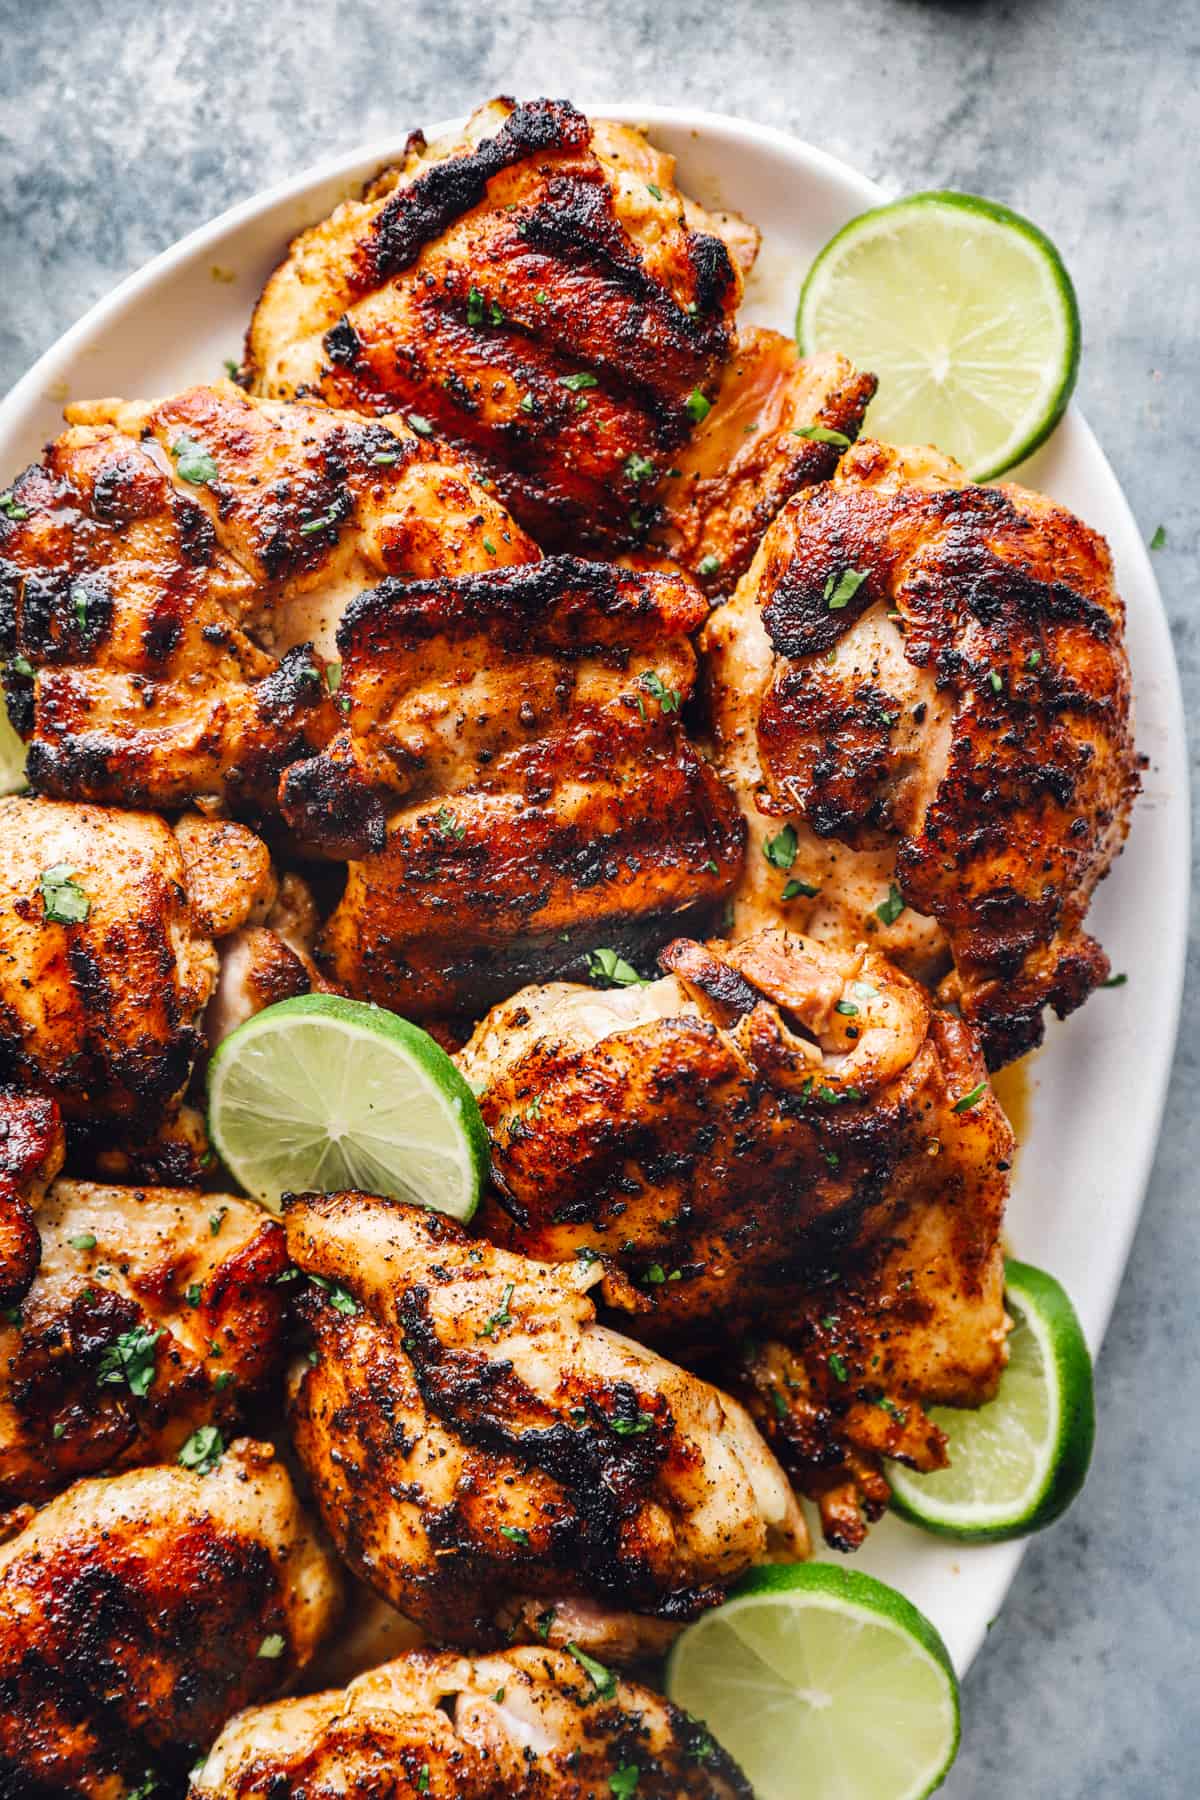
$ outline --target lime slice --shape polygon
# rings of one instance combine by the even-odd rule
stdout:
[[[27,784],[25,768],[27,747],[10,723],[3,701],[0,695],[0,796],[9,795],[23,791]]]
[[[760,1800],[917,1800],[940,1786],[956,1755],[960,1731],[958,1686],[947,1650],[934,1626],[897,1591],[867,1575],[827,1564],[813,1563],[756,1568],[724,1605],[701,1617],[678,1637],[667,1664],[667,1691],[672,1701],[700,1719],[743,1769]]]
[[[1094,1397],[1091,1359],[1076,1314],[1064,1290],[1051,1276],[1014,1260],[1006,1264],[1006,1304],[1014,1323],[1009,1339],[1009,1358],[996,1399],[975,1411],[933,1408],[930,1415],[949,1436],[950,1467],[923,1476],[891,1464],[888,1472],[896,1511],[932,1532],[970,1541],[991,1541],[1026,1535],[1050,1524],[1070,1505],[1084,1484],[1094,1442]]]
[[[488,1140],[474,1096],[448,1056],[426,1032],[380,1007],[317,993],[290,999],[263,1010],[229,1035],[214,1055],[208,1071],[208,1121],[211,1140],[229,1171],[250,1195],[273,1209],[286,1191],[362,1190],[428,1206],[464,1221],[473,1214],[489,1164]]]
[[[973,479],[986,481],[1024,459],[1046,438],[1064,412],[1076,380],[1080,349],[1079,315],[1073,285],[1055,246],[1033,223],[1000,204],[954,192],[930,192],[866,212],[846,226],[822,250],[808,273],[799,302],[796,336],[804,354],[835,348],[879,376],[879,391],[868,409],[866,429],[894,444],[932,444],[958,460]]]

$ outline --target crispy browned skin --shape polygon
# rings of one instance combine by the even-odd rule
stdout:
[[[284,788],[285,811],[298,832],[353,857],[343,898],[326,927],[321,950],[332,976],[353,991],[419,1018],[479,1010],[523,981],[580,963],[583,950],[725,893],[740,869],[744,828],[732,796],[691,744],[678,716],[696,675],[688,634],[705,614],[703,597],[682,575],[644,574],[561,556],[530,566],[440,583],[387,583],[353,603],[339,631],[348,728],[322,755],[291,771]]]
[[[295,240],[264,291],[247,335],[246,368],[254,391],[273,396],[315,394],[335,405],[373,413],[405,411],[457,446],[491,477],[513,514],[548,547],[630,544],[645,527],[644,496],[691,428],[687,399],[694,390],[712,392],[731,341],[731,320],[741,295],[739,243],[734,258],[718,233],[726,228],[683,201],[673,185],[673,163],[631,128],[592,125],[568,103],[542,99],[520,105],[501,99],[475,114],[462,140],[430,147],[415,133],[405,162]]]
[[[60,1111],[52,1100],[0,1086],[0,1307],[10,1308],[22,1299],[37,1273],[42,1247],[33,1211],[49,1183],[61,1168],[66,1146]]]
[[[0,1078],[54,1095],[68,1120],[129,1120],[140,1124],[170,1110],[182,1091],[200,1043],[199,1018],[216,976],[213,943],[194,926],[184,885],[184,863],[177,839],[167,824],[155,816],[13,796],[0,801]],[[74,923],[55,920],[54,887],[45,881],[51,871],[66,871],[73,884],[69,903],[87,914]]]
[[[655,515],[647,547],[664,550],[711,594],[729,593],[749,564],[767,526],[791,494],[831,477],[842,452],[857,436],[876,385],[874,376],[858,374],[846,358],[834,353],[800,359],[793,339],[775,331],[743,326],[724,367],[711,409],[671,459],[671,468],[654,492]],[[834,442],[803,435],[814,428],[837,436]]]
[[[550,1267],[479,1242],[438,1214],[352,1194],[295,1199],[286,1211],[289,1248],[298,1266],[328,1284],[301,1297],[318,1361],[298,1364],[292,1400],[293,1435],[328,1530],[353,1569],[405,1612],[445,1639],[482,1646],[502,1641],[498,1614],[505,1603],[514,1631],[536,1629],[513,1602],[540,1595],[534,1616],[573,1596],[668,1623],[689,1617],[775,1544],[797,1555],[805,1548],[804,1528],[782,1477],[740,1408],[706,1383],[597,1325],[586,1290],[600,1273],[575,1266]]]
[[[340,1588],[333,1560],[318,1546],[272,1447],[242,1439],[225,1452],[217,1468],[202,1477],[178,1466],[136,1470],[115,1478],[80,1482],[45,1507],[0,1553],[0,1796],[7,1800],[118,1800],[154,1773],[167,1791],[238,1708],[278,1693],[306,1665],[336,1612]]]
[[[492,1140],[494,1187],[480,1218],[489,1238],[545,1260],[601,1256],[609,1302],[634,1314],[634,1330],[656,1342],[710,1344],[789,1316],[826,1274],[932,1198],[989,1227],[993,1247],[1005,1202],[1012,1135],[990,1094],[960,1115],[953,1106],[983,1075],[968,1034],[933,1010],[921,989],[872,952],[838,952],[780,931],[767,931],[733,946],[677,940],[659,958],[667,979],[611,995],[566,985],[525,991],[492,1011],[457,1060],[479,1095]]]
[[[192,1796],[239,1800],[283,1790],[297,1800],[332,1792],[368,1795],[375,1800],[536,1800],[610,1800],[618,1769],[636,1770],[636,1794],[650,1800],[752,1800],[741,1772],[699,1724],[653,1691],[614,1674],[603,1690],[572,1656],[531,1646],[469,1660],[459,1656],[416,1650],[357,1679],[347,1688],[251,1709],[229,1723],[192,1782]]]
[[[283,1350],[284,1290],[276,1282],[288,1265],[283,1232],[257,1208],[232,1196],[173,1189],[122,1188],[59,1180],[38,1207],[41,1266],[14,1319],[0,1326],[0,1507],[41,1500],[81,1475],[160,1460],[171,1461],[198,1426],[214,1424],[228,1440],[245,1401],[278,1372]],[[151,1378],[129,1380],[145,1362]]]
[[[763,785],[758,804],[778,819],[798,817],[818,836],[892,858],[896,885],[907,906],[938,921],[955,964],[944,991],[978,1029],[993,1067],[1041,1042],[1045,1006],[1067,1015],[1107,975],[1107,959],[1081,926],[1093,891],[1122,845],[1138,781],[1122,608],[1104,540],[1062,509],[1024,488],[967,485],[958,467],[930,452],[897,451],[866,441],[845,456],[833,481],[796,497],[778,517],[749,576],[774,659],[758,708],[757,743]],[[848,569],[866,577],[855,593],[830,606]]]
[[[208,793],[253,816],[272,813],[280,772],[333,734],[340,717],[326,672],[340,615],[352,593],[388,574],[430,577],[532,558],[538,553],[489,494],[437,446],[425,443],[400,420],[369,422],[322,408],[254,401],[228,382],[193,388],[156,405],[110,401],[72,409],[75,422],[13,486],[14,505],[0,521],[0,638],[10,716],[30,742],[29,779],[43,793],[127,804],[176,805]]]

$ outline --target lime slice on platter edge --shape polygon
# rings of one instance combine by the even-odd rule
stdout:
[[[960,1733],[959,1690],[949,1654],[934,1626],[903,1595],[869,1575],[822,1562],[759,1567],[744,1579],[725,1603],[684,1629],[669,1654],[666,1685],[670,1700],[700,1720],[743,1769],[758,1800],[919,1800],[941,1786],[957,1752]]]
[[[1080,321],[1073,283],[1054,244],[1032,221],[998,203],[952,190],[923,193],[865,212],[838,232],[817,256],[805,280],[798,305],[796,335],[802,354],[836,349],[879,377],[879,389],[867,412],[866,432],[893,445],[931,444],[959,461],[973,480],[987,481],[1031,455],[1059,422],[1075,385],[1080,355]]]
[[[310,994],[269,1006],[237,1028],[217,1049],[208,1070],[208,1129],[213,1146],[233,1177],[255,1199],[274,1210],[284,1192],[358,1190],[428,1206],[464,1222],[473,1215],[489,1166],[488,1137],[474,1096],[446,1052],[422,1029],[381,1007],[325,994]]]
[[[1013,1320],[1008,1361],[995,1399],[976,1410],[931,1407],[929,1416],[948,1434],[950,1463],[948,1468],[923,1475],[891,1463],[887,1469],[895,1511],[928,1531],[969,1542],[999,1541],[1040,1531],[1062,1515],[1084,1486],[1096,1432],[1092,1361],[1075,1310],[1060,1283],[1042,1270],[1011,1260],[1006,1263],[1006,1306]]]

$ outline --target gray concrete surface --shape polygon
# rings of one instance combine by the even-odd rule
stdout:
[[[371,0],[158,0],[0,0],[0,384],[5,385],[120,276],[231,202],[342,146],[460,109],[491,92],[606,94],[701,104],[781,125],[846,157],[896,190],[951,184],[1003,198],[1042,221],[1061,246],[1078,284],[1087,335],[1079,398],[1115,465],[1147,536],[1162,523],[1169,541],[1157,559],[1192,713],[1200,705],[1196,493],[1200,436],[1200,242],[1195,154],[1200,122],[1200,9],[1179,0],[962,0],[790,0],[532,5],[529,0],[452,0],[403,6]],[[1197,986],[1193,969],[1170,1109],[1143,1225],[1099,1370],[1101,1432],[1092,1482],[1068,1520],[1032,1548],[1004,1615],[967,1683],[965,1747],[945,1792],[959,1800],[1171,1800],[1200,1793],[1197,1510],[1200,1251]]]

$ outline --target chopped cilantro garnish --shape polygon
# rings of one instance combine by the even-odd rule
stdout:
[[[468,323],[474,326],[482,324],[484,318],[485,302],[484,295],[478,287],[472,285],[468,294],[468,306],[467,311]]]
[[[1125,972],[1119,972],[1113,974],[1100,985],[1104,988],[1116,988],[1124,986],[1129,978]]]
[[[828,1365],[831,1372],[839,1383],[845,1383],[848,1379],[848,1370],[844,1360],[838,1353],[834,1352],[828,1356]]]
[[[405,414],[409,426],[418,436],[427,437],[433,435],[435,425],[426,417],[416,413]]]
[[[636,484],[651,480],[655,473],[655,465],[651,459],[637,452],[632,452],[624,464],[624,472],[627,479]]]
[[[907,907],[901,893],[894,883],[889,883],[888,897],[875,908],[876,917],[886,926],[892,926]]]
[[[519,403],[521,411],[527,414],[532,414],[534,407],[534,397],[532,392],[526,392]]]
[[[657,200],[662,200],[663,196],[661,188],[657,185],[653,183],[646,183],[647,191]]]
[[[93,1232],[88,1231],[71,1236],[68,1240],[70,1247],[80,1251],[87,1251],[92,1249],[96,1246],[97,1240]]]
[[[686,410],[694,423],[701,423],[711,410],[711,403],[699,388],[695,387],[688,396],[685,405]]]
[[[75,881],[72,870],[65,864],[58,864],[40,874],[39,881],[43,902],[44,916],[47,921],[67,925],[79,924],[87,919],[90,909],[90,900],[84,889]]]
[[[763,847],[764,857],[772,867],[784,870],[790,869],[795,859],[798,843],[797,834],[794,828],[789,822],[776,836],[765,841]]]
[[[653,1423],[653,1416],[639,1408],[633,1416],[610,1415],[607,1420],[611,1430],[619,1436],[638,1435],[649,1429]]]
[[[185,1291],[185,1298],[191,1307],[199,1307],[202,1297],[202,1285],[198,1281],[189,1285]]]
[[[461,841],[465,837],[466,827],[457,821],[456,816],[449,807],[442,805],[435,816],[434,823],[439,835],[444,839]]]
[[[953,1105],[953,1112],[962,1113],[972,1109],[982,1098],[987,1090],[987,1080],[980,1082],[971,1090],[959,1098]]]
[[[792,877],[784,886],[781,893],[781,899],[787,901],[801,896],[806,897],[815,897],[821,892],[820,887]]]
[[[97,1369],[98,1385],[126,1386],[138,1398],[146,1395],[155,1377],[155,1345],[164,1334],[161,1329],[138,1326],[121,1334],[103,1349]]]
[[[208,1473],[217,1465],[224,1451],[225,1446],[222,1434],[215,1425],[207,1424],[197,1428],[189,1437],[180,1450],[178,1458],[179,1464],[200,1474]]]
[[[608,1779],[608,1785],[616,1800],[631,1800],[637,1789],[640,1771],[637,1764],[622,1764]]]
[[[11,521],[18,522],[30,516],[30,509],[21,505],[15,500],[13,490],[9,489],[0,495],[0,509]]]
[[[653,1263],[647,1267],[641,1278],[643,1285],[661,1285],[668,1279],[666,1273],[661,1264]]]
[[[10,659],[8,667],[11,673],[31,680],[35,674],[34,665],[22,654],[18,654]]]
[[[599,948],[589,953],[587,963],[589,978],[595,983],[611,987],[626,987],[636,985],[648,985],[647,981],[617,952],[610,948]]]
[[[528,1532],[521,1528],[501,1526],[500,1531],[503,1536],[522,1547],[528,1547],[530,1543]]]
[[[859,1009],[855,1004],[846,1000],[839,1000],[835,1006],[835,1012],[844,1016],[857,1016]]]
[[[219,1234],[228,1211],[228,1207],[222,1205],[216,1212],[209,1216],[209,1223],[210,1235],[215,1237]]]
[[[663,714],[677,713],[680,709],[682,697],[679,691],[666,686],[656,671],[647,671],[640,676],[639,685],[643,690],[659,701]]]
[[[172,455],[175,459],[177,473],[181,479],[195,485],[210,485],[218,479],[217,465],[209,452],[194,437],[182,432],[170,447]]]
[[[494,557],[498,554],[497,549],[493,541],[485,535],[482,540],[482,545],[486,553]]]
[[[510,1281],[505,1285],[500,1309],[490,1317],[477,1335],[478,1337],[492,1339],[497,1331],[506,1327],[512,1323],[510,1304],[515,1288],[515,1283]]]
[[[792,428],[792,434],[810,440],[833,445],[843,449],[849,448],[852,440],[842,432],[817,424],[804,427]]]
[[[284,1637],[278,1633],[272,1633],[264,1637],[257,1651],[257,1657],[266,1660],[276,1660],[282,1657],[286,1646]]]
[[[708,553],[697,563],[697,572],[702,578],[714,575],[719,571],[722,565],[720,557],[712,553]]]
[[[323,514],[308,520],[299,526],[300,536],[310,536],[319,533],[337,525],[340,517],[340,507],[335,503]]]
[[[998,693],[1002,691],[1003,687],[1003,679],[998,671],[992,670],[989,674],[989,681],[993,691]]]
[[[823,592],[823,597],[827,604],[829,610],[841,610],[847,605],[867,579],[867,572],[849,568],[836,575],[832,574],[827,578]]]
[[[1165,528],[1160,522],[1149,541],[1149,549],[1156,552],[1167,545],[1167,533]]]
[[[418,1773],[417,1786],[418,1793],[428,1793],[430,1789],[430,1771],[428,1763],[422,1765]]]
[[[584,371],[559,377],[560,384],[576,393],[599,386],[597,377],[590,372]]]
[[[1040,650],[1034,649],[1029,654],[1026,660],[1026,668],[1031,671],[1036,669],[1042,663],[1042,654]]]
[[[595,1698],[611,1698],[616,1692],[616,1675],[604,1665],[590,1656],[573,1641],[566,1645],[567,1653],[572,1656],[589,1677],[592,1683]]]
[[[326,1277],[314,1274],[309,1277],[310,1281],[325,1293],[332,1308],[344,1317],[355,1317],[360,1310],[359,1304],[344,1286]]]

